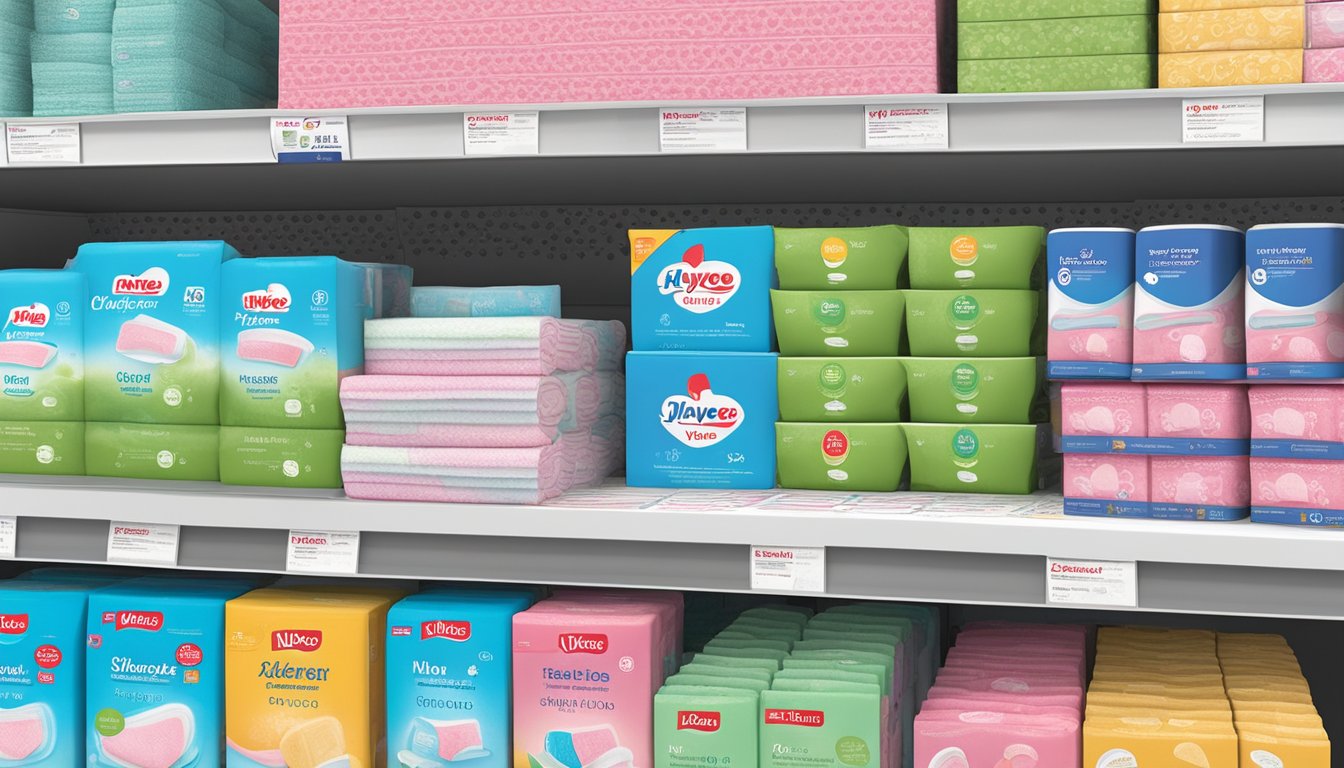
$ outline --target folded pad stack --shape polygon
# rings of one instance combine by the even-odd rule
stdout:
[[[31,72],[33,96],[33,115],[38,116],[55,116],[105,114],[113,111],[111,50],[113,13],[116,5],[115,0],[33,0],[33,19],[35,31],[31,40]]]
[[[27,116],[32,114],[33,89],[29,51],[33,17],[32,0],[0,0],[0,116]]]
[[[117,112],[170,111],[205,109],[260,108],[273,106],[276,100],[278,53],[278,18],[261,0],[118,0],[112,20],[109,59],[114,106]]]

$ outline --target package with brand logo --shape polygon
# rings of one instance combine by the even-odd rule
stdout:
[[[837,489],[880,492],[897,490],[903,480],[906,461],[905,439],[900,425],[893,423],[824,424],[801,422],[781,422],[776,425],[776,435],[780,486],[787,488],[814,489],[822,490]]]
[[[1105,378],[1128,379],[1132,372],[1133,342],[1135,235],[1133,230],[1117,228],[1077,228],[1052,230],[1048,237],[1048,343],[1049,373],[1052,378]]]
[[[1043,352],[1036,333],[1040,300],[1039,292],[1022,290],[933,291],[905,290],[906,327],[910,342],[910,353],[915,356],[942,357],[1028,357]]]
[[[1246,334],[1247,378],[1256,380],[1344,378],[1344,224],[1281,224],[1255,226],[1246,232]]]
[[[342,484],[340,458],[345,432],[339,429],[294,429],[228,426],[219,428],[219,478],[224,484],[300,488],[340,488]]]
[[[49,582],[35,579],[0,582],[0,736],[5,764],[30,768],[63,768],[85,764],[85,614],[89,592],[98,582]]]
[[[430,768],[469,760],[483,768],[508,768],[513,762],[510,742],[512,617],[533,603],[532,594],[515,591],[441,590],[410,596],[393,605],[388,615],[387,654],[387,765],[409,765]]]
[[[127,766],[221,766],[224,696],[224,603],[249,589],[243,580],[218,579],[172,580],[149,576],[105,587],[89,595],[87,630],[87,765],[120,768]]]
[[[816,680],[784,680],[775,682],[771,690],[762,692],[760,707],[760,747],[761,765],[767,768],[877,768],[883,764],[884,712],[881,702],[881,687],[876,683]]]
[[[913,644],[915,648],[915,689],[919,700],[923,700],[937,672],[942,649],[940,637],[943,618],[940,608],[924,605],[909,605],[885,603],[864,603],[836,606],[817,616],[820,621],[823,616],[860,625],[872,623],[897,626],[897,620],[908,621]]]
[[[219,427],[214,426],[89,423],[85,426],[85,471],[90,476],[177,480],[214,481],[219,480]]]
[[[22,421],[18,422],[0,422],[0,473],[46,475],[84,475],[86,470],[85,456],[86,426],[83,422]]]
[[[906,371],[900,360],[890,357],[780,357],[778,368],[778,384],[781,418],[786,421],[851,422],[893,422],[902,420],[905,411]]]
[[[769,354],[697,353],[633,353],[627,355],[626,410],[627,433],[626,472],[630,486],[688,488],[773,488],[775,484],[775,447],[774,428],[778,415],[777,389],[770,385],[777,376],[777,356]]]
[[[758,740],[759,692],[725,687],[672,685],[668,683],[656,695],[654,701],[654,768],[700,768],[707,765],[728,765],[751,768],[758,765]]]
[[[774,320],[781,350],[784,354],[798,356],[840,354],[858,356],[892,356],[900,354],[904,337],[905,303],[902,291],[839,291],[831,289],[822,291],[770,291]]]
[[[895,225],[868,227],[800,229],[774,228],[775,265],[779,273],[780,287],[786,290],[892,290],[900,287],[900,277],[905,265],[908,242],[906,228]]]
[[[1038,480],[1038,456],[1048,450],[1050,445],[1049,429],[1030,425],[995,425],[915,424],[903,424],[909,454],[912,490],[975,493],[1027,494],[1036,491]]]
[[[84,315],[87,302],[84,277],[78,273],[52,270],[0,270],[0,311],[6,312],[3,328],[0,332],[0,421],[81,421],[84,417]]]
[[[776,285],[774,262],[774,234],[769,226],[674,230],[630,230],[629,235],[632,250],[631,333],[635,351],[692,350],[739,352],[768,352],[773,349],[774,331],[770,317],[769,290]]]
[[[68,268],[86,276],[89,301],[85,325],[85,388],[86,418],[90,421],[209,425],[219,423],[219,338],[222,301],[220,281],[221,265],[239,255],[231,246],[219,241],[190,242],[94,243],[82,245]]]
[[[338,429],[344,426],[339,399],[340,380],[363,372],[363,322],[365,315],[364,268],[331,256],[240,258],[223,265],[222,294],[220,424],[231,426]]]
[[[401,594],[394,590],[297,587],[259,589],[227,602],[225,613],[227,676],[227,752],[229,765],[282,765],[292,768],[377,766],[375,753],[385,734],[384,705],[384,642],[388,608]]]
[[[900,359],[906,375],[910,404],[910,420],[917,422],[1026,424],[1045,421],[1048,415],[1045,388],[1044,359],[1036,357],[999,358],[934,358],[908,357]]]
[[[965,228],[913,227],[909,229],[910,287],[922,290],[950,290],[966,288],[989,289],[1026,289],[1040,286],[1040,270],[1045,241],[1045,229],[1035,226],[1010,226],[1006,227],[969,227]]]

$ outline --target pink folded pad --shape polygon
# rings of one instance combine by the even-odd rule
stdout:
[[[559,372],[596,370],[600,357],[596,335],[585,328],[585,321],[538,317],[511,318],[390,318],[366,322],[366,371],[371,374],[468,376],[473,375],[548,375]]]
[[[528,491],[522,490],[436,487],[424,485],[398,485],[385,482],[359,482],[346,479],[344,486],[346,495],[351,498],[369,500],[479,504],[539,504],[558,495],[559,491]]]
[[[0,343],[0,364],[7,365],[13,365],[36,369],[44,368],[54,359],[58,350],[56,346],[44,343],[28,341],[5,341]]]
[[[544,446],[553,443],[556,436],[554,430],[528,425],[479,425],[404,423],[384,423],[363,420],[350,412],[346,412],[346,444],[360,446],[401,447],[455,447],[474,446],[480,448],[511,448]]]

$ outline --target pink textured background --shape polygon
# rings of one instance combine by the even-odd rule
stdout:
[[[1304,82],[1314,83],[1321,82],[1344,82],[1344,47],[1339,48],[1313,49],[1304,52]]]

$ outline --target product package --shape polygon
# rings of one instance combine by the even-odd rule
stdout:
[[[84,419],[84,315],[87,305],[85,281],[82,275],[68,271],[46,270],[2,270],[0,274],[0,311],[6,312],[3,328],[0,332],[0,421],[80,421]]]
[[[1052,379],[1075,378],[1105,378],[1128,379],[1132,372],[1133,346],[1135,231],[1126,229],[1109,228],[1054,229],[1048,236],[1048,372]]]
[[[776,332],[782,354],[790,356],[814,356],[836,354],[852,356],[894,356],[900,354],[904,335],[906,305],[903,291],[842,291],[831,289],[823,291],[793,291],[771,290],[770,295]]]
[[[894,225],[869,227],[798,229],[774,228],[775,262],[779,275],[779,286],[785,290],[892,290],[900,287],[900,276],[904,270],[908,246],[908,237],[906,228]]]
[[[342,483],[340,461],[345,432],[339,429],[290,429],[240,426],[219,427],[219,480],[226,484],[271,487],[314,488],[340,488]]]
[[[778,385],[780,416],[785,421],[847,422],[896,422],[904,419],[906,390],[906,369],[901,360],[893,357],[780,357],[778,363]]]
[[[902,482],[906,463],[906,447],[901,425],[893,423],[866,423],[834,424],[798,422],[781,422],[776,425],[779,480],[781,487],[822,490],[896,491]]]
[[[1344,378],[1344,224],[1281,224],[1253,226],[1246,234],[1246,378],[1256,380],[1331,378]]]

